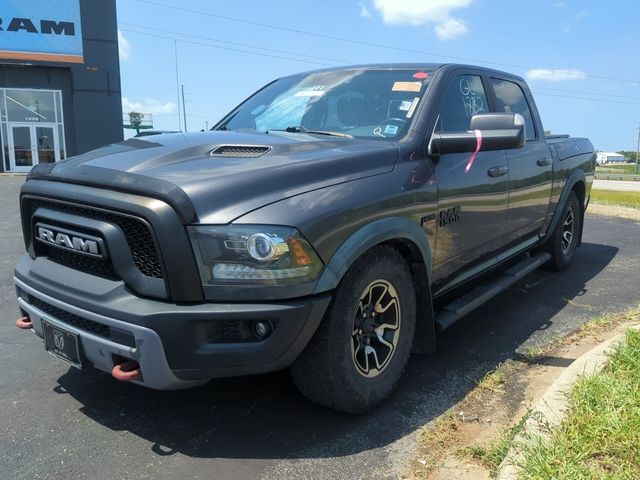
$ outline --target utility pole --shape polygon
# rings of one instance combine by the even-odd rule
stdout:
[[[178,124],[179,122],[178,128],[179,132],[181,130],[180,117],[180,95],[178,65],[178,59],[177,42],[175,39],[174,41],[175,64],[176,82],[177,95],[178,103],[177,101],[178,113],[177,111],[178,119]]]
[[[184,85],[181,85],[182,99],[182,110],[184,118],[184,131],[187,132],[187,123],[186,108],[184,96]]]
[[[636,154],[636,158],[635,173],[636,175],[640,173],[640,168],[639,170],[640,164],[640,125],[639,123],[638,130],[638,138]]]
[[[205,122],[205,131],[208,131],[209,130],[208,123],[209,123],[207,119]]]

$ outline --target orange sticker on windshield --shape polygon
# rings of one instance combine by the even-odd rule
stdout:
[[[420,92],[422,86],[422,82],[405,82],[399,81],[393,83],[392,91],[411,92]]]

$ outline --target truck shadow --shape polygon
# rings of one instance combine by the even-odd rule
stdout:
[[[152,451],[162,456],[178,453],[197,458],[282,459],[340,457],[385,446],[411,433],[440,415],[464,397],[482,376],[505,360],[519,357],[518,348],[532,338],[540,341],[575,330],[581,323],[606,310],[606,304],[590,305],[588,282],[605,269],[619,251],[614,247],[585,243],[578,251],[573,265],[564,273],[535,272],[479,309],[440,337],[438,351],[433,355],[414,355],[397,390],[381,408],[366,416],[348,416],[314,405],[299,394],[285,372],[252,377],[215,380],[202,387],[179,392],[159,392],[116,382],[108,375],[92,370],[82,372],[72,369],[60,377],[55,392],[72,395],[81,405],[80,412],[113,431],[127,431],[150,442]],[[558,315],[570,303],[570,308]]]

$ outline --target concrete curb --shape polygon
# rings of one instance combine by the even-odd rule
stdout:
[[[578,358],[569,366],[562,373],[548,389],[526,422],[523,429],[515,438],[511,448],[498,470],[497,480],[513,480],[517,478],[518,469],[515,465],[520,455],[519,445],[525,444],[532,434],[544,437],[549,436],[549,429],[559,426],[568,408],[567,395],[579,376],[592,375],[602,369],[608,361],[608,354],[624,337],[624,331],[595,347]],[[635,325],[627,328],[640,330],[640,325]]]

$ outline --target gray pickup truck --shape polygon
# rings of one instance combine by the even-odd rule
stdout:
[[[158,389],[177,389],[202,384],[215,377],[255,374],[289,368],[294,382],[307,398],[340,411],[367,413],[389,395],[401,377],[411,351],[434,351],[438,333],[543,264],[558,271],[568,267],[581,240],[584,213],[589,201],[595,161],[590,140],[565,136],[546,137],[531,93],[522,78],[503,72],[465,65],[395,64],[337,68],[295,75],[273,81],[243,102],[206,133],[160,135],[127,140],[54,164],[37,165],[21,190],[22,225],[27,253],[15,267],[15,283],[21,315],[16,324],[43,337],[46,350],[79,368],[92,367],[111,373],[116,379]]]

